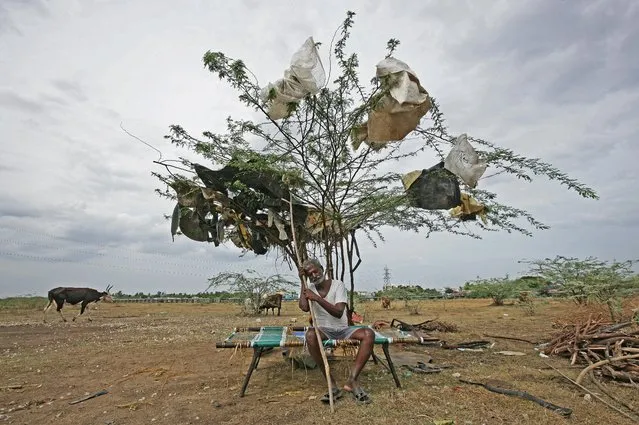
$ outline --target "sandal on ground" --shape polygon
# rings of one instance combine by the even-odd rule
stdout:
[[[370,404],[372,401],[368,393],[367,393],[360,387],[355,387],[351,392],[355,400],[358,404]]]
[[[338,388],[333,388],[332,391],[333,395],[333,399],[334,401],[338,400],[343,397],[343,392]],[[320,398],[320,401],[324,403],[330,403],[330,397],[328,392]]]

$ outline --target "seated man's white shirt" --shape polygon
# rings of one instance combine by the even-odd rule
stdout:
[[[314,307],[315,319],[317,322],[317,326],[324,328],[339,329],[348,327],[348,322],[347,313],[345,308],[340,318],[334,317],[323,308],[319,303],[315,303]],[[338,280],[332,280],[330,289],[324,299],[328,302],[334,305],[341,303],[348,304],[348,299],[347,290],[344,283]],[[319,294],[314,284],[309,284],[309,289],[319,295]]]

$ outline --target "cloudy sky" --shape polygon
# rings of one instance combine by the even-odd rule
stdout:
[[[636,194],[639,125],[639,3],[635,1],[486,0],[414,1],[208,1],[128,0],[2,0],[0,8],[0,296],[42,294],[55,285],[87,285],[102,288],[111,283],[123,292],[196,291],[206,288],[206,277],[219,271],[259,269],[264,273],[289,271],[272,255],[257,258],[251,253],[242,256],[236,247],[200,244],[179,236],[173,244],[164,216],[173,206],[154,195],[157,153],[123,133],[120,125],[159,148],[167,158],[181,154],[162,140],[170,124],[180,124],[193,133],[222,130],[226,116],[247,116],[233,92],[203,68],[201,58],[209,48],[244,60],[262,84],[280,78],[293,53],[309,35],[322,42],[321,55],[326,62],[330,39],[349,8],[357,13],[349,48],[359,53],[364,82],[374,75],[375,64],[384,57],[386,41],[392,37],[402,40],[396,56],[409,64],[429,92],[438,98],[453,135],[463,132],[550,162],[598,191],[600,201],[586,200],[544,179],[529,183],[511,179],[485,179],[482,187],[497,192],[503,202],[528,210],[552,228],[529,237],[515,234],[487,234],[479,241],[442,233],[431,237],[386,231],[387,242],[375,248],[362,240],[363,263],[357,276],[360,290],[381,288],[384,264],[389,266],[394,283],[415,283],[433,287],[456,286],[469,279],[525,272],[517,260],[561,255],[583,257],[590,255],[609,260],[639,258],[639,198]]]

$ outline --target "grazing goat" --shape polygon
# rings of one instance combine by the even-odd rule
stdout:
[[[391,305],[391,299],[388,297],[383,297],[381,298],[382,308],[385,309],[390,309]]]
[[[260,311],[266,308],[266,313],[268,316],[268,309],[272,309],[273,315],[276,307],[278,310],[278,316],[280,316],[281,304],[283,298],[282,294],[277,293],[277,294],[268,295],[264,300],[259,307]]]
[[[114,302],[109,292],[113,285],[109,285],[104,292],[100,292],[94,289],[89,288],[59,287],[52,289],[48,292],[48,298],[49,302],[44,311],[43,321],[46,322],[46,314],[51,305],[55,302],[59,314],[64,322],[67,321],[61,311],[65,302],[74,305],[81,303],[81,308],[79,313],[73,317],[73,321],[82,314],[90,303],[96,303],[99,301]],[[88,312],[87,314],[88,320],[92,320]]]

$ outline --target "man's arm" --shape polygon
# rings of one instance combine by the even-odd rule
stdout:
[[[331,285],[336,285],[335,292],[336,290],[335,305],[331,304],[322,299],[322,301],[325,301],[328,306],[325,306],[321,303],[327,312],[338,319],[342,317],[346,308],[348,304],[347,290],[343,282],[337,280],[333,280]]]
[[[323,298],[318,298],[317,303],[321,306],[332,316],[337,318],[341,318],[343,314],[346,307],[346,303],[340,302],[333,304],[330,303]]]
[[[341,318],[346,307],[346,303],[342,302],[337,302],[336,304],[332,304],[325,299],[321,297],[314,292],[307,288],[306,290],[302,289],[300,293],[300,297],[298,305],[302,311],[306,312],[310,311],[309,300],[307,297],[311,297],[311,301],[312,300],[316,302],[326,311],[332,316],[337,318]]]
[[[304,286],[301,286],[301,287],[298,304],[299,308],[304,312],[309,312],[310,308],[309,305],[308,300],[304,294]]]

